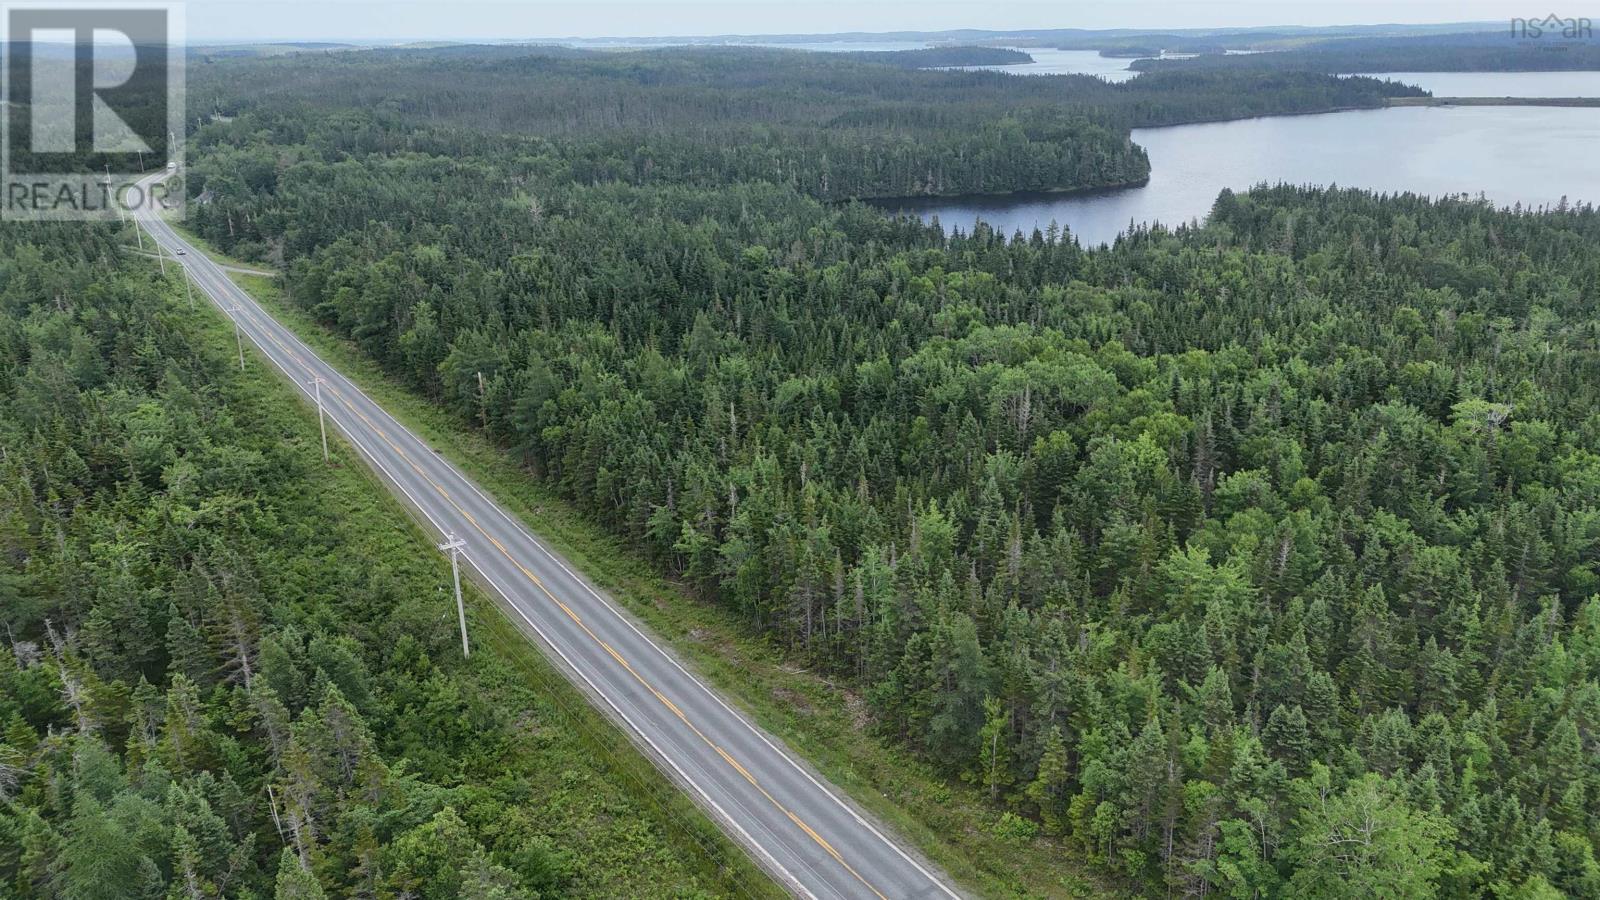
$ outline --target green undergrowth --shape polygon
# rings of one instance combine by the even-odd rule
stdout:
[[[561,892],[577,896],[782,896],[772,883],[685,798],[624,740],[611,723],[592,709],[478,589],[465,584],[473,652],[467,665],[440,662],[464,694],[477,696],[512,720],[518,739],[497,743],[504,751],[467,776],[483,778],[486,790],[520,797],[571,872]],[[341,556],[383,569],[398,583],[438,591],[441,620],[453,620],[448,593],[449,569],[430,539],[347,444],[336,443],[331,467],[310,466],[303,488],[325,509],[339,511],[318,524],[331,528]],[[255,364],[238,376],[239,418],[254,421],[256,429],[279,433],[310,457],[319,453],[315,413],[271,368]],[[206,318],[200,330],[213,352],[232,353],[233,335],[219,315]]]
[[[712,685],[875,817],[884,822],[968,890],[987,896],[1098,897],[1113,895],[1070,857],[1074,853],[1016,817],[1002,814],[969,786],[942,779],[921,761],[874,735],[866,705],[849,687],[806,670],[765,640],[751,635],[726,611],[691,597],[681,586],[659,575],[647,561],[546,490],[503,449],[385,374],[353,345],[328,332],[284,297],[278,280],[234,272],[230,276],[322,356],[473,479],[592,581],[650,628]],[[218,262],[236,263],[207,249]],[[204,246],[199,237],[184,235],[197,246]]]

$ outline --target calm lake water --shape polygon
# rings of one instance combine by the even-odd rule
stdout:
[[[1600,71],[1569,71],[1565,72],[1400,72],[1373,74],[1368,77],[1392,80],[1418,86],[1440,97],[1600,97]]]
[[[1153,173],[1147,186],[1088,196],[1034,195],[882,202],[880,207],[911,213],[968,232],[979,217],[1005,234],[1047,228],[1053,221],[1068,228],[1086,245],[1110,242],[1132,222],[1175,225],[1205,218],[1222,188],[1244,190],[1261,183],[1328,184],[1387,192],[1483,195],[1499,205],[1555,205],[1565,196],[1572,202],[1600,202],[1600,108],[1458,107],[1454,108],[1398,108],[1317,115],[1276,117],[1133,131],[1133,139],[1149,153]]]
[[[1087,74],[1096,75],[1109,81],[1124,81],[1132,78],[1139,73],[1127,69],[1132,59],[1103,57],[1097,51],[1077,50],[1062,50],[1050,48],[1021,47],[1017,48],[1033,57],[1033,63],[1015,65],[955,67],[962,70],[995,71],[1020,75],[1042,75]]]

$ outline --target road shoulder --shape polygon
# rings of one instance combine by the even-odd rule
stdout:
[[[1002,826],[1002,814],[969,787],[940,779],[926,764],[872,734],[865,701],[844,686],[794,664],[772,646],[743,632],[733,615],[691,596],[653,571],[647,562],[544,490],[508,453],[388,376],[353,345],[334,336],[285,299],[280,280],[234,272],[229,275],[276,318],[455,465],[653,634],[663,646],[757,725],[789,746],[807,771],[832,783],[857,810],[889,829],[903,847],[943,869],[962,889],[985,896],[1099,897],[1113,895],[1073,859],[1077,851],[1044,837],[1022,838]],[[225,268],[259,268],[214,252],[199,237],[173,223],[187,240]]]

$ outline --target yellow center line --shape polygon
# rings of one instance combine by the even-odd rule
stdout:
[[[746,768],[721,747],[709,739],[684,713],[675,703],[634,669],[623,656],[595,633],[563,602],[552,593],[542,580],[515,559],[502,543],[490,534],[411,458],[410,454],[396,444],[332,384],[328,384],[328,390],[334,398],[378,435],[421,478],[427,482],[516,568],[581,629],[680,720],[700,739],[759,792],[770,803],[782,813],[880,900],[889,900],[847,862],[832,845],[803,820],[770,794]],[[309,369],[296,353],[280,341],[269,330],[261,329],[266,338],[305,368]]]
[[[752,775],[733,757],[718,746],[716,751],[728,764],[734,768],[749,781],[752,785],[756,785],[756,781]]]

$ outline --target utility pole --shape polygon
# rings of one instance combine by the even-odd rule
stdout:
[[[184,273],[184,281],[186,289],[186,294],[190,311],[195,310],[192,292],[191,276],[185,266]]]
[[[321,386],[326,380],[316,375],[312,380],[314,385],[315,396],[319,417],[319,428],[321,436],[322,451],[325,463],[330,462],[326,433],[324,408],[321,396]]]
[[[452,574],[464,658],[470,656],[464,607],[460,583],[458,557],[461,549],[465,547],[465,541],[458,539],[453,532],[447,535],[446,542],[439,545],[439,549],[450,554],[452,566]]]
[[[163,276],[165,275],[165,255],[162,253],[160,241],[153,241],[153,243],[160,267],[160,270]]]
[[[480,407],[480,416],[482,427],[487,432],[487,417],[486,394],[485,381],[483,373],[480,369],[476,374],[477,379]]]
[[[230,307],[235,326],[236,338],[236,343],[238,347],[238,356],[240,371],[243,372],[245,368],[245,359],[242,344],[241,318],[244,309],[236,303]]]

